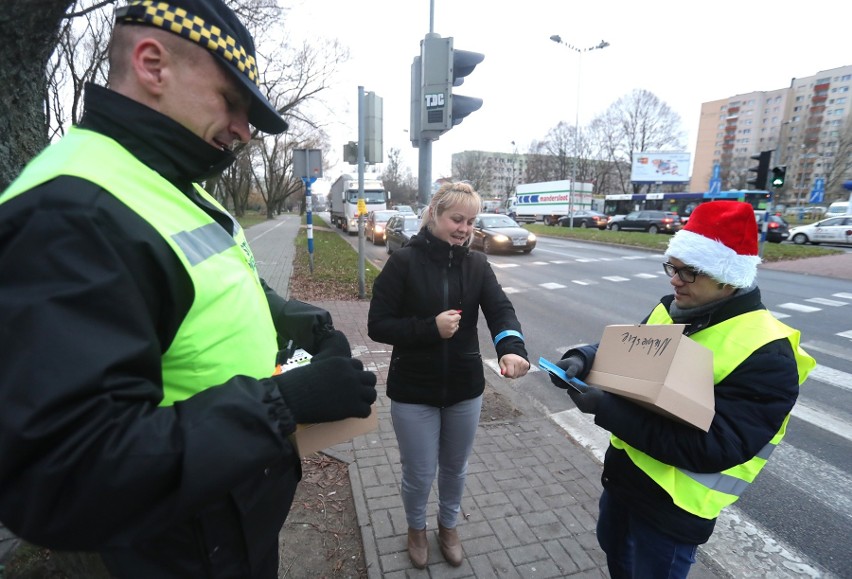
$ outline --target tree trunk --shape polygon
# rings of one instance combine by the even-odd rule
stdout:
[[[5,64],[0,69],[0,124],[0,134],[4,135],[0,143],[0,191],[4,190],[20,172],[25,164],[48,144],[44,102],[47,86],[45,76],[46,63],[57,42],[60,24],[68,7],[73,3],[68,0],[5,0],[0,16],[0,50]]]

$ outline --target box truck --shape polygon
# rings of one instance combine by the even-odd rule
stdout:
[[[516,189],[516,194],[507,200],[506,211],[511,217],[520,223],[542,221],[548,225],[555,225],[560,217],[568,215],[571,210],[576,211],[583,209],[588,210],[592,208],[592,196],[593,184],[578,182],[572,193],[570,185],[571,181],[567,180],[519,184]]]
[[[332,185],[328,196],[331,219],[333,225],[351,235],[358,234],[358,216],[359,184],[357,175],[342,174]],[[364,177],[364,192],[363,197],[366,209],[365,214],[375,210],[385,210],[390,196],[384,189],[382,181],[376,174]]]

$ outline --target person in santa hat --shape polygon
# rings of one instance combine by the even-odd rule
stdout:
[[[610,445],[605,455],[597,535],[612,578],[686,577],[696,557],[697,546],[709,540],[721,510],[736,501],[751,483],[783,436],[800,387],[816,362],[799,347],[800,332],[776,320],[763,304],[755,281],[758,263],[758,233],[752,205],[736,201],[713,201],[698,206],[684,228],[671,238],[662,266],[675,293],[663,297],[642,324],[685,324],[684,334],[713,351],[715,415],[708,432],[655,413],[627,399],[592,387],[582,394],[552,375],[553,384],[566,390],[580,411],[594,415],[595,423],[611,433]],[[598,349],[596,344],[569,349],[557,364],[570,376],[586,378]]]

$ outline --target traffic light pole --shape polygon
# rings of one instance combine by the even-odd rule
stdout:
[[[427,138],[421,138],[419,144],[418,190],[418,202],[421,207],[425,207],[430,201],[431,186],[432,180],[431,176],[432,162],[432,140]]]

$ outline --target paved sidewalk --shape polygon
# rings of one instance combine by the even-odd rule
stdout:
[[[378,430],[328,450],[329,454],[351,463],[349,471],[368,570],[369,578],[440,577],[608,577],[605,560],[595,537],[600,481],[601,465],[584,449],[572,441],[563,430],[525,399],[519,399],[505,380],[486,367],[486,378],[492,388],[511,401],[522,414],[509,421],[480,424],[470,462],[459,527],[466,557],[460,568],[449,567],[440,553],[435,535],[437,506],[434,489],[429,504],[429,565],[425,571],[414,570],[408,558],[406,547],[407,526],[399,493],[400,475],[399,454],[389,415],[390,403],[384,394],[391,347],[371,341],[367,334],[366,322],[369,303],[365,301],[311,302],[330,310],[336,327],[347,335],[355,356],[378,375]],[[249,236],[262,275],[282,294],[286,276],[279,274],[290,245],[283,238],[296,232],[292,225],[277,224],[272,235],[252,229]],[[695,565],[691,578],[717,577],[702,564]],[[285,215],[278,219],[286,222],[294,217]]]

